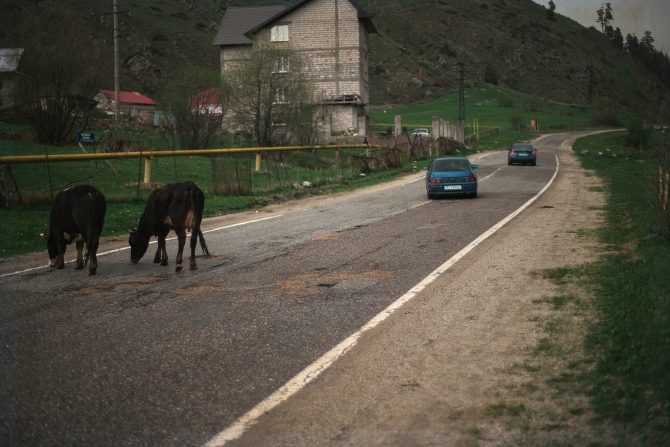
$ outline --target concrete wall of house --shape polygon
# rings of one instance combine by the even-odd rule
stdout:
[[[237,60],[245,53],[251,50],[251,45],[237,45],[233,46],[220,46],[220,63],[221,75],[224,76],[226,70]]]
[[[6,72],[4,73],[0,73],[0,109],[7,107],[13,106],[13,98],[14,90],[17,84],[14,73]]]
[[[271,30],[266,28],[257,34],[256,41],[261,45],[274,45],[280,48],[288,48],[299,53],[309,66],[314,92],[314,100],[318,102],[343,95],[358,94],[367,105],[369,101],[368,76],[368,37],[365,23],[358,18],[358,12],[350,0],[314,0],[291,12],[274,24],[288,24],[289,34],[289,42],[270,42]],[[367,134],[367,129],[358,129],[362,123],[369,124],[369,112],[367,107],[350,104],[334,105],[325,106],[326,113],[331,116],[332,132],[337,132],[355,129],[362,135]],[[222,76],[231,62],[238,58],[241,52],[250,50],[249,44],[238,46],[221,46],[220,55]]]

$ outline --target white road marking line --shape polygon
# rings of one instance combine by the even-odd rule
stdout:
[[[557,164],[555,172],[550,180],[541,191],[516,210],[485,232],[440,266],[419,283],[373,318],[356,332],[345,339],[294,377],[272,394],[258,404],[205,444],[204,447],[220,447],[231,441],[240,437],[250,428],[255,425],[263,414],[270,411],[296,393],[317,377],[338,359],[355,346],[364,332],[377,326],[404,304],[409,301],[476,247],[528,207],[548,189],[556,177],[559,170],[559,161],[555,154]]]
[[[495,171],[489,175],[485,177],[480,180],[477,181],[480,182],[485,180],[492,176],[500,170],[504,168],[506,166],[504,165],[503,165]]]
[[[406,210],[410,210],[427,204],[431,203],[431,201],[427,201],[410,207]]]
[[[253,220],[230,225],[204,231],[201,233],[209,233],[222,230],[244,225],[263,221],[280,217],[283,215],[277,215],[259,219]],[[20,271],[0,275],[0,278],[19,274],[35,270],[43,269],[51,266],[47,265],[38,267],[27,269]],[[126,250],[130,249],[130,247],[125,247],[117,249],[95,254],[97,256],[102,256]],[[69,264],[75,262],[76,260],[77,259],[66,261],[65,264]],[[177,237],[170,238],[166,238],[166,241],[169,241],[177,239]],[[150,244],[154,244],[158,242],[155,240],[150,242]],[[187,236],[190,236],[190,232]]]

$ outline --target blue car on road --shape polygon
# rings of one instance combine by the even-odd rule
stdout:
[[[449,195],[462,195],[472,197],[477,197],[477,189],[478,185],[477,176],[474,170],[479,167],[476,165],[472,165],[466,157],[445,157],[434,159],[429,167],[422,168],[428,171],[425,178],[427,197],[432,199],[438,196]]]
[[[514,143],[508,150],[508,165],[512,165],[514,163],[518,163],[529,164],[535,167],[536,163],[536,158],[537,152],[534,147],[530,144],[526,143]]]

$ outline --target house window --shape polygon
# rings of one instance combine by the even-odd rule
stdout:
[[[288,25],[277,25],[271,28],[271,42],[281,42],[289,40],[288,33]]]
[[[287,56],[282,56],[276,58],[273,65],[273,73],[287,73],[289,70],[289,61]]]
[[[281,104],[286,103],[285,92],[284,88],[280,87],[275,90],[274,101],[275,104]]]

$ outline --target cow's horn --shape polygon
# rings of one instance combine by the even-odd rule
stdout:
[[[131,234],[132,234],[134,230],[129,230],[127,229],[126,231]]]
[[[46,233],[40,233],[37,235],[46,239],[48,239],[48,236],[50,236]]]

